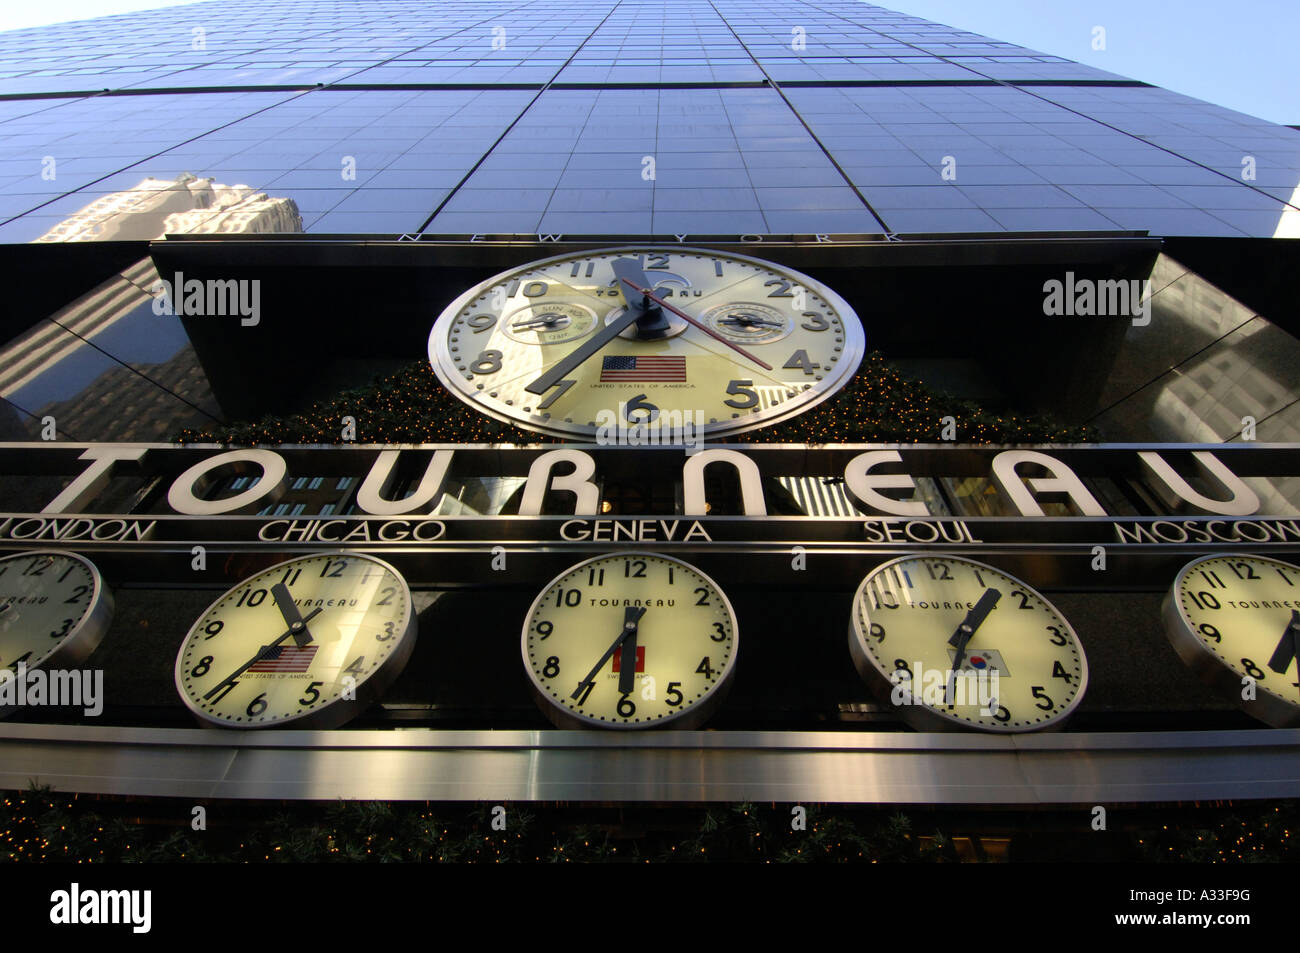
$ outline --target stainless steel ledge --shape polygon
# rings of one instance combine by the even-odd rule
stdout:
[[[1102,804],[1300,796],[1300,728],[1202,732],[1058,733],[1011,737],[893,732],[654,732],[631,735],[583,731],[290,731],[244,732],[14,724],[0,726],[0,788],[23,789],[33,782],[66,792],[206,798],[659,802],[755,801],[940,804]]]

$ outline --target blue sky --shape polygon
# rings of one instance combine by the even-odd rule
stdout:
[[[1300,125],[1300,0],[1068,0],[881,0],[879,5],[1068,58],[1284,124]],[[0,31],[175,4],[166,0],[60,0],[56,2],[19,4],[11,1],[0,7]],[[1092,49],[1094,28],[1106,28],[1106,50]]]

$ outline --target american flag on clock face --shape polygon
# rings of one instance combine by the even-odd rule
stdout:
[[[600,382],[686,382],[686,373],[685,356],[607,356],[603,358]]]
[[[299,647],[295,645],[277,646],[264,651],[262,658],[246,670],[251,673],[300,673],[308,671],[318,647],[314,645]]]

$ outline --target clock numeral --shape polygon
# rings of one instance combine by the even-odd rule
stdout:
[[[494,349],[488,349],[480,352],[475,362],[470,365],[471,373],[478,375],[488,375],[500,372],[502,365],[502,352]]]
[[[232,680],[224,685],[211,699],[213,705],[218,703],[239,685],[239,680]]]
[[[724,273],[723,270],[723,264],[720,260],[716,259],[712,259],[714,265],[716,277],[722,277]]]
[[[584,263],[586,264],[585,277],[593,277],[595,264],[594,260],[588,260]],[[571,268],[570,277],[574,278],[579,277],[579,270],[582,262],[578,261],[574,261]]]
[[[801,369],[805,375],[812,376],[816,374],[819,369],[819,365],[813,362],[809,357],[806,349],[799,349],[793,353],[783,366],[783,369]]]
[[[805,311],[801,315],[811,321],[800,324],[802,328],[809,331],[819,332],[824,331],[829,329],[831,325],[819,312]]]
[[[236,603],[236,607],[255,607],[261,604],[266,598],[268,594],[268,590],[262,588],[254,590],[244,589]]]
[[[200,678],[208,673],[215,658],[209,655],[201,658],[198,663],[191,669],[190,674],[192,678]]]
[[[577,705],[581,706],[585,704],[590,694],[594,687],[594,682],[587,682],[584,686],[580,686],[580,692],[574,696]]]
[[[999,704],[996,711],[992,717],[997,721],[1005,723],[1010,720],[1011,716],[1009,711],[1006,707]]]
[[[392,600],[397,591],[396,587],[390,586],[385,586],[380,591],[387,594],[384,597],[375,603],[376,606],[387,606],[392,604]]]
[[[581,603],[582,597],[582,591],[579,589],[565,589],[562,587],[556,589],[556,607],[564,606],[575,607]]]
[[[954,581],[950,571],[950,567],[945,563],[940,563],[934,564],[926,563],[925,566],[932,580],[937,581]],[[941,572],[936,575],[935,568],[936,564]]]
[[[356,677],[361,675],[364,671],[365,655],[360,655],[350,664],[343,671]]]
[[[478,334],[494,328],[497,322],[497,317],[489,314],[477,314],[467,319],[465,323],[470,327],[473,333]]]
[[[50,638],[61,638],[67,635],[74,623],[74,619],[63,619],[62,629],[49,633]]]
[[[1229,563],[1230,567],[1239,578],[1245,580],[1256,580],[1261,579],[1255,572],[1253,567],[1248,562],[1240,562],[1236,563]],[[1241,569],[1244,569],[1246,574],[1242,575]],[[1211,571],[1210,575],[1214,575]],[[1219,578],[1215,575],[1215,579]],[[1204,577],[1204,572],[1201,573]]]
[[[623,407],[624,418],[630,423],[634,422],[633,418],[633,412],[640,410],[646,412],[646,416],[638,419],[635,422],[644,423],[653,423],[660,417],[660,411],[657,406],[649,402],[646,394],[640,394],[627,401]]]
[[[678,707],[682,704],[684,697],[680,689],[681,682],[670,682],[665,694],[665,701],[668,706],[673,707]]]
[[[70,563],[67,569],[58,577],[57,582],[62,583],[77,565],[74,563]]]
[[[222,631],[225,623],[221,620],[213,620],[206,625],[204,629],[205,635],[205,640],[211,639]]]
[[[714,621],[713,626],[715,630],[715,634],[710,635],[710,640],[717,642],[722,642],[726,640],[727,636],[726,630],[722,623]]]
[[[576,384],[576,380],[572,379],[560,380],[553,386],[554,392],[543,401],[537,404],[537,408],[541,410],[547,409],[569,389]]]
[[[907,662],[901,658],[894,659],[894,666],[895,670],[905,673],[905,679],[911,681],[913,677],[913,674]]]
[[[543,676],[547,678],[554,678],[560,674],[560,664],[557,656],[552,656],[547,658],[542,670]]]
[[[1208,623],[1203,623],[1198,626],[1198,631],[1207,638],[1217,643],[1222,641],[1222,635],[1216,627]]]
[[[693,590],[694,593],[699,595],[699,598],[695,604],[697,606],[703,606],[707,607],[711,605],[709,598],[710,593],[708,589],[703,587],[698,587]]]
[[[622,717],[629,718],[636,714],[636,706],[625,693],[620,698],[616,706],[617,713]]]
[[[532,298],[545,296],[548,292],[549,286],[547,282],[538,280],[534,280],[524,285],[522,289],[522,294],[526,297]]]
[[[1068,684],[1072,684],[1072,675],[1066,671],[1060,661],[1056,660],[1053,664],[1052,677],[1065,680]]]
[[[74,588],[73,594],[68,598],[64,600],[64,604],[74,604],[78,602],[90,591],[92,587],[87,585],[79,585]]]
[[[395,622],[389,621],[385,623],[385,628],[384,632],[377,635],[376,640],[380,642],[385,642],[390,640],[395,637]]]
[[[1034,706],[1044,711],[1049,711],[1056,706],[1051,698],[1046,694],[1043,686],[1033,686],[1031,694],[1035,699],[1039,699],[1039,703]]]
[[[1019,609],[1032,611],[1034,607],[1029,604],[1029,599],[1026,593],[1019,590],[1013,590],[1011,594],[1014,597],[1018,596],[1020,599]]]
[[[753,379],[745,380],[731,380],[725,393],[744,398],[744,400],[728,399],[722,402],[728,406],[741,410],[754,408],[758,406],[760,401],[758,393],[752,389],[753,385]]]
[[[1226,588],[1226,584],[1223,583],[1220,577],[1214,571],[1209,571],[1201,570],[1199,573],[1211,588]],[[1241,573],[1237,573],[1239,577]]]
[[[347,561],[342,559],[337,560],[331,559],[326,559],[320,574],[320,578],[341,578],[344,570],[347,565]]]
[[[696,673],[703,674],[708,678],[712,678],[715,672],[710,663],[710,657],[705,656],[700,662],[695,671]]]
[[[540,635],[540,640],[544,640],[550,636],[553,632],[553,623],[547,620],[543,620],[536,623],[535,630]]]
[[[588,576],[588,586],[603,586],[604,582],[605,570],[602,568],[598,569],[590,566]],[[625,576],[627,575],[625,566]]]
[[[1261,669],[1249,658],[1242,658],[1240,661],[1249,676],[1256,680],[1263,680],[1266,676],[1265,672]]]
[[[668,584],[673,586],[674,582],[674,569],[670,564],[667,568],[668,572]]]
[[[1281,568],[1275,567],[1279,575],[1288,586],[1294,587],[1294,583],[1292,581]]]
[[[872,638],[876,639],[878,643],[883,642],[886,636],[886,632],[882,625],[878,623],[872,623],[869,628],[869,633]]]
[[[1199,592],[1190,594],[1192,600],[1199,608],[1204,609],[1218,610],[1222,607],[1214,595],[1204,590]]]
[[[53,564],[53,559],[50,557],[43,557],[39,556],[33,558],[24,571],[22,575],[29,576],[39,576],[44,574]]]
[[[306,688],[303,697],[297,701],[300,706],[305,707],[315,703],[320,697],[319,687],[325,683],[318,681],[313,681]]]
[[[297,581],[301,574],[301,568],[295,568],[291,567],[286,569],[281,581],[286,587],[294,585]]]
[[[657,254],[648,256],[642,255],[641,258],[643,270],[668,270],[670,267],[670,259],[668,255],[664,254]]]
[[[769,287],[775,285],[780,286],[777,291],[771,292],[766,296],[770,298],[791,298],[796,297],[790,291],[792,285],[789,281],[775,278],[764,282],[764,287]]]
[[[1046,626],[1047,631],[1052,632],[1053,636],[1050,641],[1055,645],[1060,646],[1065,646],[1069,641],[1061,629],[1055,626]]]
[[[872,586],[871,591],[874,609],[886,608],[893,609],[897,609],[901,606],[897,595],[890,589],[886,589],[878,583]]]
[[[246,715],[249,717],[258,717],[269,707],[265,697],[265,693],[262,693],[252,700],[246,708]]]
[[[625,578],[645,578],[646,562],[643,560],[632,560],[624,563],[625,573]],[[633,566],[637,567],[635,572],[631,571]]]

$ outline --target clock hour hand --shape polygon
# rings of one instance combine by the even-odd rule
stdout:
[[[264,646],[249,660],[215,686],[204,695],[204,700],[209,700],[220,692],[223,687],[232,682],[254,665],[268,656],[271,650],[294,634],[292,630],[283,633],[269,644]],[[304,625],[323,610],[318,606],[301,619]]]
[[[1300,659],[1300,610],[1293,609],[1290,619],[1275,650],[1268,663],[1269,669],[1280,674],[1285,673],[1290,666],[1292,658]]]
[[[996,606],[1001,597],[1001,592],[995,588],[986,589],[974,607],[970,609],[949,640],[949,644],[957,648],[945,693],[945,703],[951,703],[957,673],[965,659],[967,646],[974,636],[976,632]]]
[[[640,619],[646,611],[645,607],[625,607],[623,627],[613,642],[577,687],[571,697],[574,701],[579,699],[605,664],[626,640],[636,635]],[[622,660],[622,666],[620,678],[620,692],[622,689],[624,674],[628,668],[626,654]],[[635,672],[634,658],[631,668]]]
[[[285,584],[281,582],[272,586],[271,593],[297,646],[302,647],[312,642],[312,637]]]

